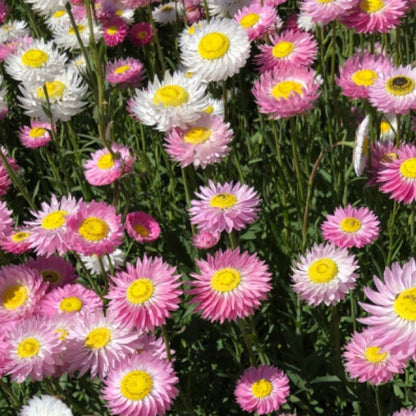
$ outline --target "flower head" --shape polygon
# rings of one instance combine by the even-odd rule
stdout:
[[[22,145],[27,148],[32,148],[32,149],[44,146],[49,143],[52,139],[50,132],[51,128],[50,123],[46,122],[42,122],[31,120],[30,122],[30,126],[24,126],[20,128],[19,138]]]
[[[39,397],[34,396],[30,399],[26,405],[22,407],[20,411],[19,416],[73,416],[72,412],[68,406],[60,400],[54,397],[47,395],[42,395]]]
[[[159,237],[160,233],[160,227],[157,221],[150,215],[143,212],[140,211],[127,214],[126,219],[126,227],[128,235],[133,238],[137,241],[141,243],[147,243],[155,241]]]
[[[131,87],[137,87],[139,83],[143,80],[144,76],[144,67],[142,63],[137,59],[129,57],[124,59],[117,59],[113,62],[107,64],[106,74],[106,78],[109,83],[115,85],[119,86],[120,88]]]

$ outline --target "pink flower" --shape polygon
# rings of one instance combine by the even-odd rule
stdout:
[[[378,180],[378,175],[381,169],[383,169],[384,165],[390,163],[394,159],[398,159],[397,153],[397,149],[394,142],[384,142],[377,141],[371,145],[371,158],[370,175],[370,179],[367,184],[368,186],[375,185],[380,185],[383,183]]]
[[[117,59],[113,62],[107,64],[106,74],[106,78],[109,83],[119,86],[120,88],[131,87],[137,87],[144,77],[144,68],[142,63],[137,59],[129,57],[124,59]]]
[[[31,120],[30,122],[30,126],[24,126],[20,128],[19,138],[22,145],[27,148],[32,148],[32,149],[44,146],[49,143],[52,139],[50,132],[51,128],[50,123]],[[55,125],[53,130],[56,130]]]
[[[303,0],[300,4],[300,10],[306,15],[311,17],[313,22],[319,24],[326,25],[332,21],[340,18],[348,13],[351,8],[356,4],[356,0],[336,0],[325,2],[327,1],[311,0]]]
[[[131,212],[126,217],[126,226],[127,232],[130,237],[141,243],[148,243],[157,240],[160,234],[160,227],[157,221],[150,215],[143,212]]]
[[[0,1],[0,24],[4,22],[8,14],[9,10],[7,5],[2,1]]]
[[[150,24],[146,22],[140,22],[135,24],[130,28],[128,36],[131,43],[137,46],[141,46],[149,44],[153,37],[152,28]]]
[[[8,209],[5,201],[0,201],[0,239],[6,238],[4,237],[12,232],[12,226],[14,222],[11,216],[12,215],[12,211]]]
[[[196,248],[201,249],[208,249],[214,247],[219,241],[221,237],[221,233],[213,233],[205,231],[200,231],[199,233],[195,235],[192,239],[192,243]]]
[[[123,42],[127,35],[128,31],[128,26],[126,22],[121,17],[117,16],[113,16],[110,18],[104,20],[102,24],[103,28],[103,35],[106,46],[112,47],[117,45]]]
[[[8,173],[4,164],[2,160],[0,160],[0,197],[4,196],[7,192],[11,184],[12,183]],[[3,146],[0,146],[0,150],[6,158],[8,163],[13,170],[17,171],[19,168],[15,159],[8,156],[8,154],[6,150]]]
[[[19,227],[19,229],[11,232],[7,235],[0,241],[0,245],[3,250],[9,253],[17,254],[21,254],[25,252],[30,251],[30,243],[28,239],[31,233],[29,230],[24,227]]]
[[[259,39],[263,37],[275,23],[277,18],[276,10],[271,6],[264,6],[254,3],[250,5],[242,8],[234,16],[234,20],[238,23],[245,29],[250,40]]]

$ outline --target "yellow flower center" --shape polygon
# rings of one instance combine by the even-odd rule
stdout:
[[[376,81],[378,77],[376,72],[372,70],[367,69],[364,69],[357,71],[353,74],[351,78],[354,83],[359,86],[370,86],[374,84],[374,81]]]
[[[203,111],[207,114],[212,114],[214,110],[213,106],[210,105]]]
[[[319,3],[324,4],[330,3],[336,0],[315,0]]]
[[[97,328],[89,332],[85,340],[85,346],[88,348],[93,349],[97,349],[105,347],[110,341],[111,339],[111,332],[108,328],[104,327],[100,327],[102,328]]]
[[[185,103],[189,100],[189,96],[187,91],[182,87],[178,85],[170,85],[159,88],[155,93],[153,99],[153,104],[158,105],[162,104],[166,107],[172,106],[176,107],[180,106]]]
[[[271,382],[267,380],[263,379],[261,379],[253,383],[252,388],[252,392],[254,396],[261,399],[262,398],[269,396],[272,391],[273,386]]]
[[[139,39],[144,39],[142,38],[146,37],[147,33],[147,31],[140,31],[138,32],[137,33],[136,38]]]
[[[282,98],[286,100],[292,95],[297,94],[301,95],[303,91],[303,87],[301,83],[295,81],[291,81],[289,80],[287,81],[283,81],[275,85],[271,91],[271,93],[276,99],[280,101]]]
[[[29,232],[25,232],[21,231],[22,232],[17,232],[13,234],[12,239],[12,241],[16,242],[20,242],[26,240],[30,235],[30,233]]]
[[[104,239],[108,235],[109,231],[109,226],[105,221],[100,218],[91,216],[83,220],[78,230],[79,234],[86,240],[91,241],[100,241]]]
[[[396,76],[389,79],[386,83],[386,87],[387,91],[396,96],[400,96],[410,94],[414,90],[415,86],[413,79],[405,76]]]
[[[111,35],[115,35],[118,31],[118,30],[117,26],[111,26],[106,30],[107,34]]]
[[[61,99],[66,89],[66,88],[65,84],[57,80],[56,80],[52,82],[45,81],[45,85],[48,96],[50,100],[54,100]],[[38,87],[36,93],[37,98],[40,99],[46,100],[45,92],[43,87]]]
[[[39,68],[48,61],[49,55],[45,52],[41,50],[37,49],[31,49],[24,53],[21,58],[21,61],[23,65],[28,66],[34,68]]]
[[[381,0],[362,0],[360,3],[360,9],[365,12],[370,14],[373,13],[377,12],[383,9],[385,3]]]
[[[340,223],[340,227],[344,232],[349,233],[354,233],[358,231],[361,227],[362,226],[361,221],[356,218],[352,217],[345,217]]]
[[[38,354],[40,347],[40,345],[38,341],[34,338],[26,338],[18,344],[17,349],[17,353],[20,358],[28,358],[33,357],[33,356]]]
[[[380,160],[382,162],[384,162],[391,163],[393,159],[398,159],[398,155],[395,153],[387,153],[381,157]]]
[[[112,168],[114,166],[114,162],[111,154],[109,153],[107,153],[99,158],[97,165],[100,169],[105,170]]]
[[[83,33],[86,28],[84,25],[80,24],[78,25],[77,26],[78,31],[80,34]],[[68,31],[68,34],[73,35],[75,35],[75,30],[72,26]]]
[[[68,212],[61,210],[57,210],[45,216],[43,220],[42,221],[42,227],[49,230],[56,229],[61,227],[65,224],[66,220],[65,217],[68,213]]]
[[[333,280],[336,276],[338,272],[338,267],[336,263],[332,260],[328,258],[323,258],[318,260],[317,260],[312,263],[308,270],[308,275],[311,281],[319,284],[328,283]]]
[[[391,130],[391,125],[386,121],[382,120],[380,124],[380,131],[383,135],[384,134]]]
[[[124,73],[132,68],[131,67],[130,65],[124,65],[122,66],[121,66],[115,69],[114,72],[116,74],[120,74]]]
[[[81,300],[79,298],[75,297],[67,297],[62,300],[60,304],[60,309],[65,312],[68,313],[75,312],[79,312],[82,308],[83,304]]]
[[[44,135],[46,131],[46,129],[39,127],[33,127],[29,132],[29,137],[34,138],[38,138]]]
[[[240,20],[240,25],[245,29],[246,29],[253,26],[259,21],[260,17],[257,13],[249,13]]]
[[[383,362],[386,358],[387,356],[387,352],[384,353],[380,353],[380,347],[373,346],[371,347],[367,347],[364,352],[364,356],[366,360],[372,363],[378,363]]]
[[[64,17],[62,16],[66,15],[66,11],[64,10],[59,10],[55,12],[52,16],[52,17],[57,18]]]
[[[416,177],[416,158],[410,158],[406,160],[400,165],[400,173],[401,173],[403,177],[410,179],[415,179]]]
[[[61,281],[62,280],[62,276],[57,272],[53,270],[42,270],[41,273],[42,277],[44,281],[49,282],[53,285],[55,285]]]
[[[18,308],[25,304],[25,303],[28,298],[28,289],[23,285],[18,284],[10,286],[3,294],[2,301],[3,307],[8,310],[13,310]]]
[[[416,287],[410,288],[403,291],[397,296],[394,302],[393,306],[396,313],[402,318],[406,320],[412,321],[416,321]]]
[[[222,33],[212,32],[202,37],[198,45],[198,51],[201,56],[205,59],[211,60],[219,58],[226,54],[228,50],[230,45],[230,41],[228,37]]]
[[[232,268],[225,268],[219,270],[215,272],[211,280],[211,285],[214,290],[220,292],[228,292],[234,290],[240,283],[241,279],[241,275],[236,269]]]
[[[169,12],[174,9],[173,8],[173,7],[169,5],[166,5],[162,7],[161,10],[163,12]]]
[[[59,335],[59,339],[60,341],[64,341],[66,338],[68,334],[68,331],[66,329],[62,328],[57,328],[55,332],[55,333]]]
[[[134,230],[142,237],[147,237],[149,236],[149,232],[143,225],[137,224],[133,226]]]
[[[237,199],[235,195],[228,193],[221,193],[212,197],[210,201],[210,206],[217,208],[224,209],[230,208],[234,206],[237,202]]]
[[[151,376],[147,373],[143,371],[131,371],[122,378],[120,385],[120,391],[123,396],[129,400],[136,401],[141,400],[148,396],[152,389],[153,385],[153,381]]]
[[[154,286],[151,280],[147,278],[139,278],[132,282],[129,286],[126,293],[126,297],[128,301],[132,304],[142,304],[151,298],[154,290]]]
[[[183,140],[186,143],[192,144],[196,145],[204,142],[210,138],[211,134],[211,130],[203,127],[195,127],[185,133]]]
[[[278,43],[273,47],[272,52],[273,57],[278,58],[284,58],[291,54],[295,47],[293,43],[291,42],[286,41],[282,41]]]

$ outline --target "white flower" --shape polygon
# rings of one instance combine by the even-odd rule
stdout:
[[[68,14],[65,9],[59,9],[52,13],[47,17],[46,22],[50,29],[53,31],[60,27],[61,26],[66,26],[70,25],[70,19]]]
[[[368,114],[360,124],[356,132],[356,136],[353,154],[353,159],[354,169],[357,176],[361,176],[363,172],[367,166],[368,160],[369,136],[369,125],[370,119]]]
[[[32,9],[38,13],[42,15],[47,16],[52,14],[61,9],[65,9],[65,6],[67,2],[68,4],[68,0],[26,0],[24,1],[30,4],[31,4]]]
[[[183,15],[184,11],[183,4],[178,2],[169,2],[164,4],[163,4],[156,8],[152,13],[154,21],[163,24],[172,23],[176,21],[178,16]]]
[[[85,57],[82,55],[77,55],[79,56],[75,56],[70,62],[68,66],[72,68],[78,72],[82,73],[86,68],[86,64]]]
[[[20,412],[20,416],[73,416],[72,412],[63,402],[56,398],[48,395],[42,395],[39,397],[34,397],[30,399],[27,405],[22,408]]]
[[[207,0],[209,12],[211,16],[217,16],[222,18],[225,17],[232,17],[242,8],[251,4],[251,0]]]
[[[97,255],[90,256],[86,256],[80,255],[82,261],[87,269],[94,274],[101,274],[101,269],[99,261]],[[123,251],[119,249],[115,249],[113,252],[108,255],[110,257],[111,263],[114,269],[118,269],[120,267],[124,265],[125,255]],[[110,271],[110,266],[109,261],[107,255],[102,257],[102,261],[104,268],[106,272]]]
[[[249,56],[250,50],[250,42],[246,32],[238,23],[233,20],[227,19],[211,19],[210,23],[206,21],[200,22],[202,27],[194,24],[195,30],[193,35],[180,38],[180,46],[182,53],[181,57],[182,61],[189,71],[206,81],[218,81],[223,80],[239,72],[240,68],[244,66]]]
[[[383,114],[380,124],[380,140],[387,141],[389,141],[394,140],[397,130],[398,126],[397,117],[390,113],[385,113],[387,114]]]
[[[7,22],[0,26],[0,43],[5,43],[14,39],[22,37],[29,34],[29,30],[25,21],[12,20]]]

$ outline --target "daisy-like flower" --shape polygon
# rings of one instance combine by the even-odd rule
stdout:
[[[307,250],[305,256],[300,255],[298,261],[295,261],[292,267],[293,290],[301,299],[306,301],[310,305],[315,306],[322,303],[327,305],[335,304],[341,300],[345,299],[348,292],[355,287],[359,274],[355,273],[358,268],[357,262],[354,256],[348,253],[347,248],[338,248],[334,245],[319,245],[315,244],[311,250]]]
[[[154,21],[161,24],[165,24],[172,23],[176,22],[178,16],[184,15],[184,8],[182,3],[176,2],[169,2],[162,4],[155,9],[154,9],[152,13]]]
[[[103,303],[100,297],[92,290],[84,288],[81,284],[67,284],[62,287],[56,287],[46,294],[39,304],[39,314],[43,316],[51,318],[56,314],[76,314],[78,316],[86,311],[90,313],[97,309],[102,309]]]
[[[164,146],[167,152],[172,159],[180,163],[181,167],[185,167],[191,164],[196,168],[200,167],[204,169],[207,166],[221,161],[224,157],[228,155],[231,149],[228,145],[231,141],[233,137],[233,132],[230,128],[230,124],[224,122],[219,116],[202,115],[196,122],[183,129],[179,128],[174,128],[165,138],[165,142]]]
[[[68,249],[66,218],[69,214],[73,213],[77,208],[78,203],[76,199],[70,195],[68,197],[64,196],[59,201],[56,196],[52,195],[50,204],[43,202],[41,205],[41,210],[37,212],[31,210],[31,214],[35,217],[34,220],[25,222],[25,225],[32,231],[29,240],[31,247],[40,255],[51,255],[56,251],[60,254],[64,254]]]
[[[65,9],[65,6],[68,1],[69,0],[27,0],[27,1],[31,6],[33,10],[42,15],[49,15],[59,10]]]
[[[223,185],[215,183],[210,179],[207,187],[201,186],[195,194],[199,199],[195,199],[191,200],[191,206],[188,211],[191,217],[191,223],[196,224],[199,230],[215,233],[225,230],[228,234],[234,229],[238,231],[245,228],[257,219],[258,215],[260,200],[255,189],[244,184],[229,182]]]
[[[297,22],[296,28],[307,32],[314,31],[316,31],[318,25],[319,26],[323,26],[322,23],[315,23],[313,20],[312,16],[311,16],[307,13],[303,11],[301,11],[297,16]]]
[[[140,22],[135,24],[130,28],[128,36],[130,42],[137,46],[141,46],[149,44],[153,37],[152,28],[150,24],[146,22]]]
[[[211,97],[208,96],[208,106],[204,108],[203,113],[209,115],[218,116],[224,119],[225,115],[224,106],[224,101],[220,99],[215,99]]]
[[[277,68],[281,70],[286,69],[290,69],[291,73],[296,72],[292,69],[295,67],[307,67],[311,65],[315,59],[318,49],[317,43],[311,34],[302,31],[286,30],[277,35],[270,36],[271,45],[258,45],[261,52],[256,58],[257,64],[261,73],[267,71]]]
[[[141,243],[147,243],[155,241],[159,237],[160,233],[160,227],[157,221],[150,215],[140,211],[138,212],[132,212],[126,215],[126,230],[130,237]]]
[[[51,42],[46,42],[42,39],[36,39],[29,45],[23,45],[5,60],[5,68],[7,72],[13,79],[27,83],[42,83],[46,81],[52,81],[59,73],[63,72],[67,58],[55,48]]]
[[[247,252],[241,252],[238,247],[236,250],[217,251],[214,256],[208,255],[207,260],[195,260],[201,274],[191,273],[192,281],[188,283],[193,287],[188,293],[195,296],[190,302],[198,304],[195,311],[201,311],[202,318],[222,323],[226,320],[235,320],[239,318],[244,318],[250,315],[259,307],[262,300],[266,299],[268,293],[271,289],[271,275],[266,264],[255,255],[251,255]]]
[[[285,375],[283,371],[272,365],[261,365],[257,367],[251,367],[245,371],[238,381],[234,393],[235,397],[242,410],[250,412],[257,412],[258,415],[268,414],[279,409],[281,405],[285,403],[286,399],[289,394],[289,378]]]
[[[117,59],[113,62],[107,63],[106,76],[107,81],[111,84],[116,85],[122,88],[129,87],[137,87],[139,83],[143,80],[144,76],[144,67],[142,63],[137,59],[129,57],[122,59]]]
[[[33,397],[29,400],[27,405],[23,406],[18,416],[73,416],[72,412],[68,406],[60,400],[54,397],[47,395],[42,395],[39,397]]]
[[[115,208],[102,202],[92,201],[88,204],[81,202],[77,211],[67,217],[68,237],[68,245],[75,251],[80,254],[87,255],[91,255],[95,254],[99,256],[113,252],[115,248],[122,244],[123,228],[121,221],[121,215],[116,215]]]
[[[416,338],[416,264],[413,258],[401,267],[399,263],[393,263],[391,268],[386,268],[384,272],[384,283],[376,276],[373,278],[376,290],[365,287],[364,292],[366,296],[373,304],[359,302],[361,306],[370,316],[358,319],[362,323],[371,327],[376,333],[377,341],[386,348],[391,348],[398,352],[409,353],[409,348],[413,348]]]
[[[94,186],[102,186],[110,184],[117,180],[124,174],[130,172],[135,159],[135,157],[127,146],[125,146],[113,143],[111,147],[114,154],[113,156],[107,148],[99,150],[93,153],[90,159],[85,162],[83,166],[85,170],[85,175],[87,182]]]
[[[180,37],[181,58],[183,63],[188,70],[205,81],[219,81],[224,80],[237,73],[245,65],[250,53],[250,42],[247,34],[241,26],[233,20],[229,19],[211,19],[209,22],[205,21],[200,22],[200,27],[196,24],[193,36]]]
[[[68,14],[65,9],[59,9],[54,12],[47,17],[46,22],[49,27],[52,31],[56,30],[59,27],[64,25],[66,26],[70,25],[70,19]],[[74,13],[74,10],[71,11]]]
[[[126,264],[127,271],[118,272],[112,277],[108,295],[109,302],[107,312],[114,316],[115,320],[130,328],[135,327],[142,331],[147,331],[164,324],[171,312],[177,310],[180,301],[179,297],[182,293],[180,286],[180,275],[175,273],[177,267],[171,267],[160,258],[145,257],[137,259],[136,265]]]
[[[370,179],[367,184],[368,186],[375,185],[379,185],[383,183],[378,179],[378,175],[383,166],[384,163],[388,164],[394,159],[398,159],[397,150],[394,142],[380,142],[378,141],[371,145],[371,158],[370,175]]]
[[[398,411],[394,412],[392,416],[416,416],[416,407],[412,409],[402,409]]]
[[[5,201],[0,201],[0,239],[2,239],[12,231],[12,226],[14,222],[12,218],[12,211],[8,209]]]
[[[30,236],[31,232],[24,227],[20,227],[18,230],[14,230],[9,234],[4,236],[4,237],[0,242],[0,247],[5,251],[9,253],[17,254],[21,254],[25,252],[30,251],[30,244],[28,240]]]
[[[386,113],[391,113],[395,115],[400,114],[406,114],[412,109],[416,108],[416,69],[409,66],[401,66],[393,68],[389,71],[380,75],[380,76],[369,89],[369,102],[379,111]]]
[[[266,114],[275,119],[291,117],[295,115],[301,114],[313,107],[313,102],[320,96],[319,88],[322,82],[321,77],[315,77],[315,71],[310,69],[297,68],[295,72],[291,68],[280,70],[279,68],[275,68],[260,75],[260,79],[254,83],[252,91],[260,112]]]
[[[322,25],[326,25],[330,22],[334,20],[338,19],[347,14],[350,9],[355,5],[356,1],[354,0],[303,0],[300,4],[300,11],[311,17],[313,22],[318,23]]]
[[[377,181],[381,184],[380,190],[385,193],[390,194],[390,198],[406,204],[414,202],[416,199],[416,146],[409,144],[408,145],[402,146],[397,150],[397,155],[387,155],[387,158],[382,163],[378,171]]]
[[[177,126],[182,127],[197,120],[201,112],[208,107],[209,104],[206,96],[206,86],[196,78],[188,78],[183,74],[176,72],[171,76],[167,71],[162,82],[156,77],[153,83],[149,83],[147,89],[143,90],[136,90],[136,94],[133,98],[129,100],[129,112],[142,123],[151,126],[156,125],[156,129],[160,131],[167,131]]]
[[[219,241],[221,237],[221,233],[218,232],[214,233],[209,232],[205,231],[201,231],[193,236],[192,241],[193,246],[199,249],[208,249],[214,247]]]
[[[352,338],[346,346],[343,356],[345,360],[345,367],[350,378],[358,378],[358,381],[362,383],[367,381],[372,384],[377,385],[392,380],[395,374],[403,373],[404,368],[406,367],[409,356],[398,353],[393,353],[379,342],[378,337],[370,328],[361,333],[355,332]]]
[[[141,416],[146,415],[162,415],[170,409],[172,403],[178,392],[175,386],[178,380],[173,369],[172,364],[168,361],[154,356],[149,352],[144,352],[141,354],[136,354],[120,363],[117,367],[110,369],[105,382],[105,386],[102,392],[102,396],[108,402],[107,406],[111,411],[112,414],[125,414]]]
[[[393,141],[395,138],[398,127],[398,122],[397,117],[392,114],[386,113],[388,114],[383,114],[382,117],[380,124],[380,140],[387,141]]]
[[[24,21],[16,20],[9,20],[0,26],[0,43],[6,43],[23,37],[29,34],[28,24]]]
[[[369,134],[369,129],[370,117],[367,115],[360,124],[356,132],[356,136],[354,145],[353,156],[353,160],[354,170],[357,176],[361,176],[364,171],[367,168],[368,162]]]
[[[367,99],[368,97],[369,89],[379,77],[385,73],[389,72],[392,67],[390,60],[381,54],[372,54],[368,53],[362,54],[356,54],[345,61],[344,66],[339,68],[340,77],[336,77],[336,82],[340,87],[344,95],[351,98],[362,98]]]
[[[48,117],[45,113],[43,107],[48,103],[44,89],[46,89],[47,94],[50,104],[50,109],[53,120],[69,121],[75,115],[81,112],[83,106],[87,103],[82,100],[88,88],[79,73],[69,67],[65,72],[57,75],[53,81],[47,81],[43,84],[29,84],[25,83],[19,88],[22,95],[18,97],[21,107],[25,110],[25,114],[32,117],[37,117],[44,121],[48,121]]]
[[[61,365],[62,363],[59,357],[61,350],[61,344],[59,340],[59,336],[56,332],[50,320],[42,318],[38,316],[34,316],[29,319],[24,319],[8,327],[8,333],[5,339],[5,347],[2,353],[5,357],[5,362],[3,366],[5,373],[11,375],[11,379],[17,383],[21,383],[25,381],[26,377],[39,381],[45,377],[52,376],[55,369],[55,365]]]
[[[354,2],[354,6],[348,13],[343,16],[343,22],[348,29],[353,29],[358,33],[386,33],[399,24],[401,19],[405,14],[407,7],[407,2],[404,0],[361,0],[358,2]]]
[[[120,17],[116,15],[108,19],[105,19],[102,24],[103,28],[103,36],[106,46],[112,47],[117,45],[123,42],[126,37],[128,33],[128,26],[126,22]]]
[[[1,159],[0,162],[0,197],[5,195],[7,192],[12,182],[7,171],[5,166],[2,161]],[[8,156],[8,153],[6,149],[2,146],[0,146],[0,150],[6,158],[8,162],[12,169],[16,171],[20,168],[17,164],[16,160]]]
[[[123,251],[117,248],[111,253],[106,253],[106,255],[101,257],[101,261],[104,267],[105,272],[111,271],[110,262],[113,269],[117,269],[124,265],[125,259],[125,255]],[[80,257],[85,266],[91,273],[96,274],[101,274],[102,272],[101,266],[97,255],[87,256],[80,255]]]
[[[241,9],[246,6],[247,6],[252,2],[249,0],[208,0],[207,2],[210,16],[216,16],[222,18],[233,16]]]
[[[264,6],[254,3],[239,10],[234,16],[235,21],[245,30],[250,40],[258,39],[262,38],[275,23],[278,17],[275,9],[270,6]]]
[[[67,338],[67,348],[65,354],[65,361],[68,365],[68,372],[71,373],[78,370],[78,377],[82,377],[89,369],[92,378],[98,375],[102,379],[106,376],[110,369],[116,368],[118,364],[134,353],[138,347],[138,340],[136,332],[124,327],[119,323],[115,322],[112,317],[105,317],[101,310],[98,310],[93,313],[85,313],[79,319],[75,321]]]
[[[32,316],[37,309],[39,301],[44,295],[48,287],[48,283],[44,282],[39,273],[32,269],[24,265],[8,265],[0,269],[0,324],[23,319]]]
[[[52,288],[65,285],[69,283],[73,283],[77,278],[76,268],[72,264],[70,261],[58,256],[53,255],[48,257],[43,256],[39,256],[35,259],[31,259],[25,264],[28,266],[38,271],[45,282],[49,283],[51,289]]]
[[[329,242],[334,244],[338,247],[355,247],[360,248],[374,241],[378,236],[380,229],[379,227],[380,223],[377,217],[372,211],[365,207],[355,208],[348,204],[346,208],[337,207],[333,215],[328,215],[321,227],[323,238]]]
[[[20,128],[19,139],[21,143],[24,147],[33,149],[47,145],[52,139],[50,132],[51,131],[51,127],[50,123],[46,122],[42,122],[31,120],[30,122],[30,126],[23,126]],[[55,125],[54,127],[55,131]]]
[[[160,358],[166,360],[168,360],[166,348],[163,338],[156,338],[155,334],[149,333],[142,333],[138,338],[139,347],[136,353],[141,354],[144,352],[151,352],[152,356]],[[174,350],[170,350],[171,355],[173,355],[175,351]],[[171,361],[175,361],[172,358]]]

